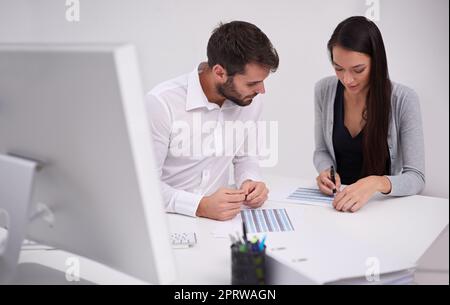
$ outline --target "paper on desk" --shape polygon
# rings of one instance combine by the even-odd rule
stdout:
[[[328,196],[320,192],[317,187],[303,187],[293,187],[276,190],[269,194],[269,200],[274,201],[290,203],[312,205],[330,207],[332,206],[333,196]],[[342,186],[341,190],[346,187]]]
[[[288,202],[299,203],[315,205],[327,206],[331,206],[334,198],[333,196],[328,196],[322,193],[319,189],[315,188],[309,188],[299,187],[287,196],[286,201]]]
[[[241,211],[241,213],[231,220],[223,222],[220,222],[212,232],[213,236],[217,238],[228,238],[230,234],[235,235],[237,231],[242,236],[242,217],[244,217],[248,234],[249,233],[256,234],[270,232],[281,232],[294,231],[294,228],[287,212],[286,209],[250,209],[246,208]]]

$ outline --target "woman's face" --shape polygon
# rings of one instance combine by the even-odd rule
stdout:
[[[371,59],[369,55],[343,48],[337,45],[333,47],[332,51],[333,53],[333,64],[338,78],[348,91],[348,93],[355,94],[363,92],[369,88],[370,79]]]

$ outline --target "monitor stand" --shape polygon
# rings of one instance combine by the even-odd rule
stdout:
[[[33,187],[33,180],[36,172],[43,166],[41,162],[18,156],[0,154],[0,284],[65,284],[88,285],[93,283],[81,278],[75,282],[68,282],[65,278],[64,272],[35,263],[18,263],[23,242],[27,233],[27,225],[29,221],[31,199]],[[46,210],[44,209],[37,213],[45,215]],[[41,215],[35,215],[32,217],[38,217]]]
[[[34,174],[38,166],[37,162],[13,156],[0,154],[0,227],[6,228],[6,238],[0,239],[0,284],[6,284],[11,282],[15,275],[16,271],[22,244],[26,234],[32,191]]]

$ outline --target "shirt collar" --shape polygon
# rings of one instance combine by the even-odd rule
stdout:
[[[215,108],[219,108],[219,106],[213,103],[210,103],[207,99],[200,84],[198,67],[196,68],[189,74],[188,81],[187,94],[186,107],[186,111],[188,111],[199,108],[203,107],[211,110]]]
[[[227,99],[220,108],[217,104],[209,102],[205,94],[204,93],[200,83],[199,74],[198,68],[196,68],[188,75],[188,82],[186,104],[186,112],[194,109],[203,108],[207,108],[208,110],[219,109],[228,109],[238,107],[237,105]]]

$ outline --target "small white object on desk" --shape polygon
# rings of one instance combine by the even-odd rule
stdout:
[[[171,238],[172,248],[178,249],[179,248],[186,248],[193,247],[197,242],[196,236],[195,232],[185,232],[181,233],[173,233],[171,234]]]

